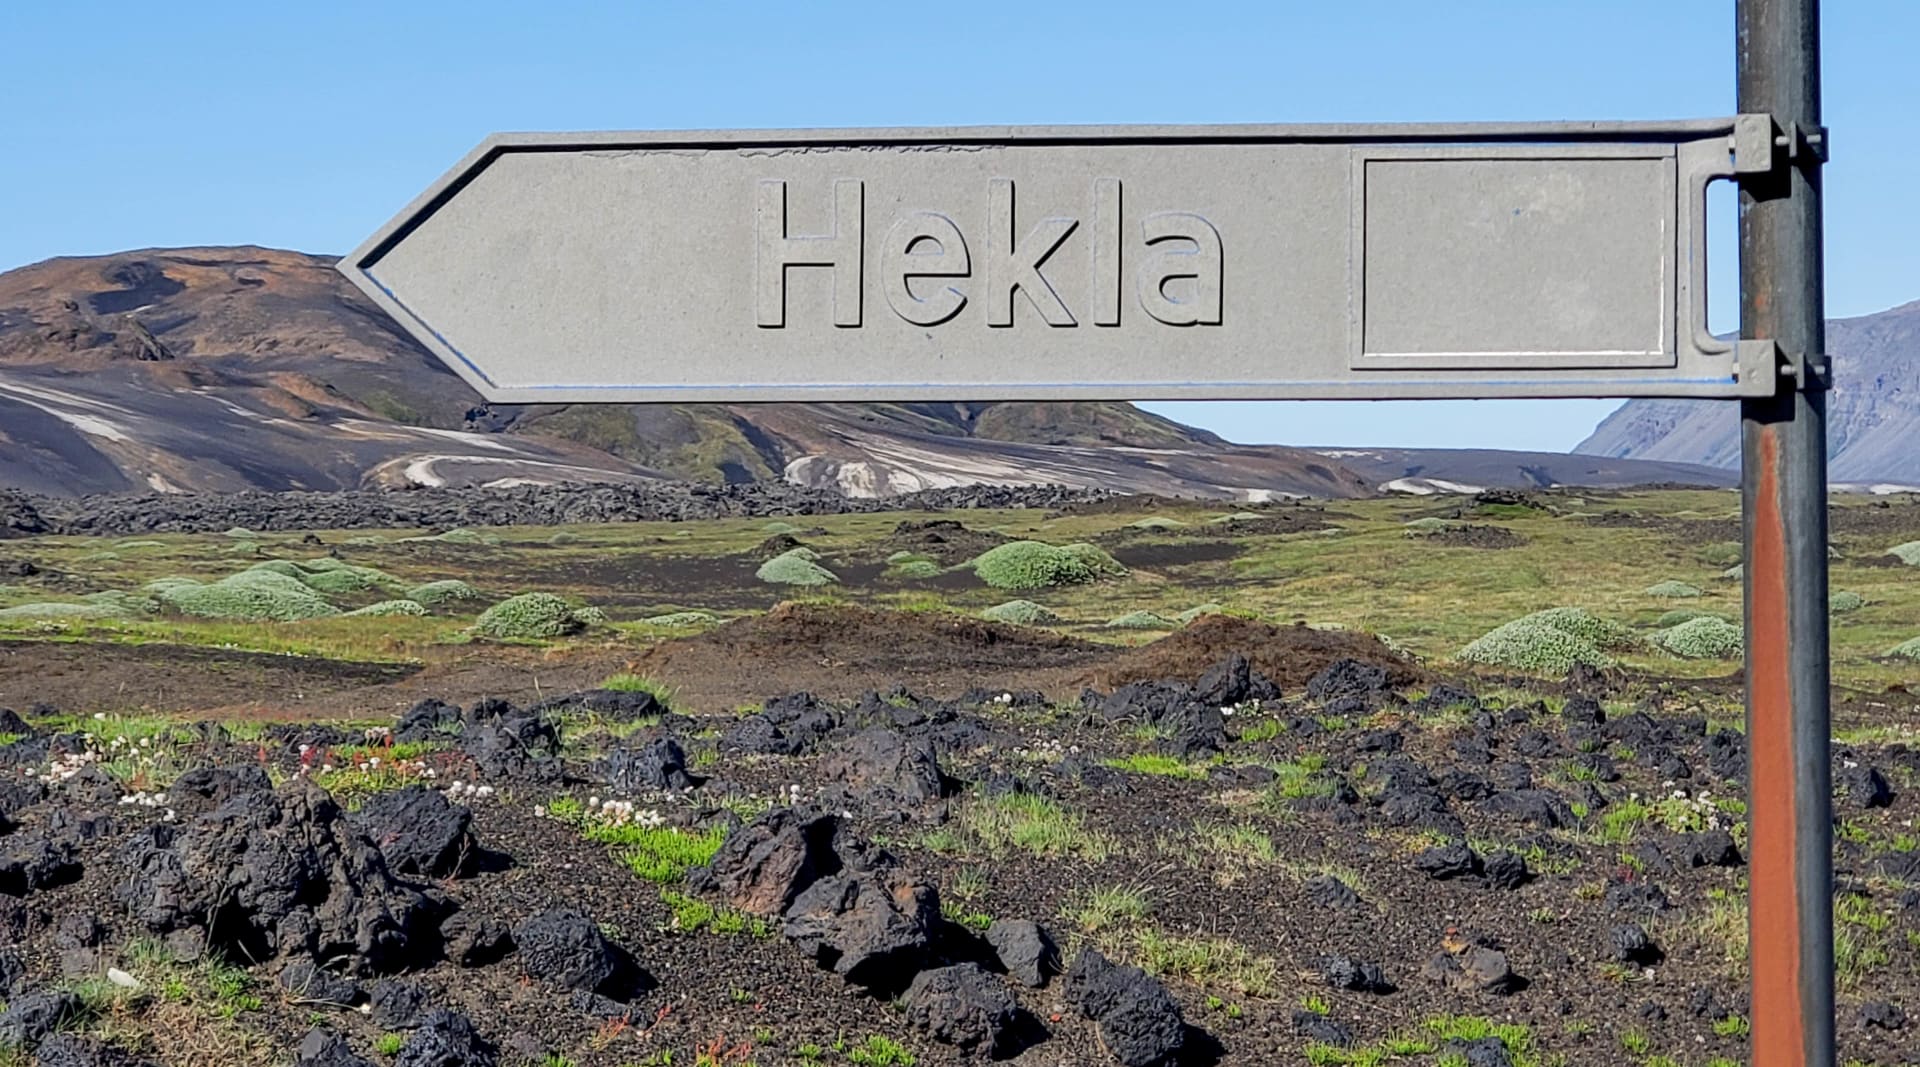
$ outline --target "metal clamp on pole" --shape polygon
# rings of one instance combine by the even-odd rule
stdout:
[[[1789,166],[1823,165],[1829,159],[1829,132],[1825,126],[1805,126],[1794,122],[1780,123],[1772,115],[1748,113],[1736,116],[1732,144],[1735,179],[1739,180],[1758,175],[1771,175]]]
[[[1747,395],[1773,396],[1773,379],[1790,379],[1798,391],[1830,389],[1832,383],[1830,358],[1824,353],[1810,355],[1786,351],[1774,340],[1743,340],[1736,342],[1737,360],[1737,373],[1741,381],[1752,383]]]

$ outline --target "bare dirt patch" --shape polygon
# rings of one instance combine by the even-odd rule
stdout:
[[[41,703],[64,712],[123,711],[202,711],[269,698],[279,703],[299,705],[334,694],[401,681],[419,669],[405,664],[358,663],[175,645],[78,644],[29,641],[0,641],[0,707],[28,708]]]
[[[1135,681],[1196,678],[1223,659],[1234,654],[1245,655],[1254,668],[1284,687],[1300,687],[1332,662],[1349,658],[1382,666],[1396,685],[1408,685],[1424,679],[1427,675],[1371,635],[1355,631],[1320,630],[1302,625],[1278,626],[1232,616],[1206,616],[1182,630],[1150,644],[1123,652],[1081,675],[1082,683],[1106,690]]]
[[[892,613],[852,607],[787,603],[765,615],[738,620],[701,635],[666,642],[636,657],[636,669],[677,687],[685,701],[700,708],[727,707],[799,689],[841,699],[899,682],[925,694],[954,695],[972,686],[1018,677],[1021,688],[1049,689],[1049,682],[1113,654],[1111,649],[1048,631],[1003,625],[945,613]]]

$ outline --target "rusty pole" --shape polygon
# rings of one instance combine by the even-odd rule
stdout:
[[[1773,170],[1741,181],[1739,224],[1742,338],[1777,343],[1782,375],[1776,396],[1742,401],[1747,701],[1749,752],[1751,1029],[1754,1067],[1833,1067],[1834,1049],[1829,738],[1826,409],[1820,167],[1827,148],[1820,115],[1818,0],[1737,0],[1738,108],[1742,114],[1770,114],[1776,126]]]

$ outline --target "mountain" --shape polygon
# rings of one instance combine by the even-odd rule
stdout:
[[[1242,447],[1120,403],[535,406],[491,408],[345,282],[326,257],[257,247],[151,250],[98,257],[56,259],[0,274],[0,485],[59,495],[156,490],[311,489],[674,478],[714,481],[784,480],[866,496],[965,483],[1053,483],[1165,494],[1257,500],[1278,495],[1355,496],[1374,491],[1369,479],[1322,455],[1284,447]]]
[[[1874,314],[1827,322],[1827,345],[1834,367],[1834,384],[1828,400],[1830,477],[1837,484],[1920,486],[1920,347],[1920,300]],[[1587,455],[1694,463],[1736,470],[1740,459],[1739,415],[1736,403],[1633,399],[1611,414],[1575,451]]]
[[[1360,472],[1384,491],[1419,494],[1476,492],[1489,488],[1547,488],[1559,486],[1614,488],[1661,483],[1725,488],[1738,484],[1737,472],[1703,465],[1550,453],[1468,449],[1315,449],[1319,454]]]

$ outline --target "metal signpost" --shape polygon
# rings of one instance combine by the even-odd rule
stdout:
[[[1822,329],[1818,172],[1827,143],[1818,122],[1817,0],[1740,0],[1739,117],[1667,123],[1002,128],[508,135],[491,138],[339,266],[351,280],[490,401],[512,403],[994,400],[1202,398],[1675,397],[1739,399],[1744,417],[1754,1053],[1758,1067],[1832,1064]],[[1742,339],[1724,342],[1707,330],[1705,186],[1719,178],[1741,185]]]

